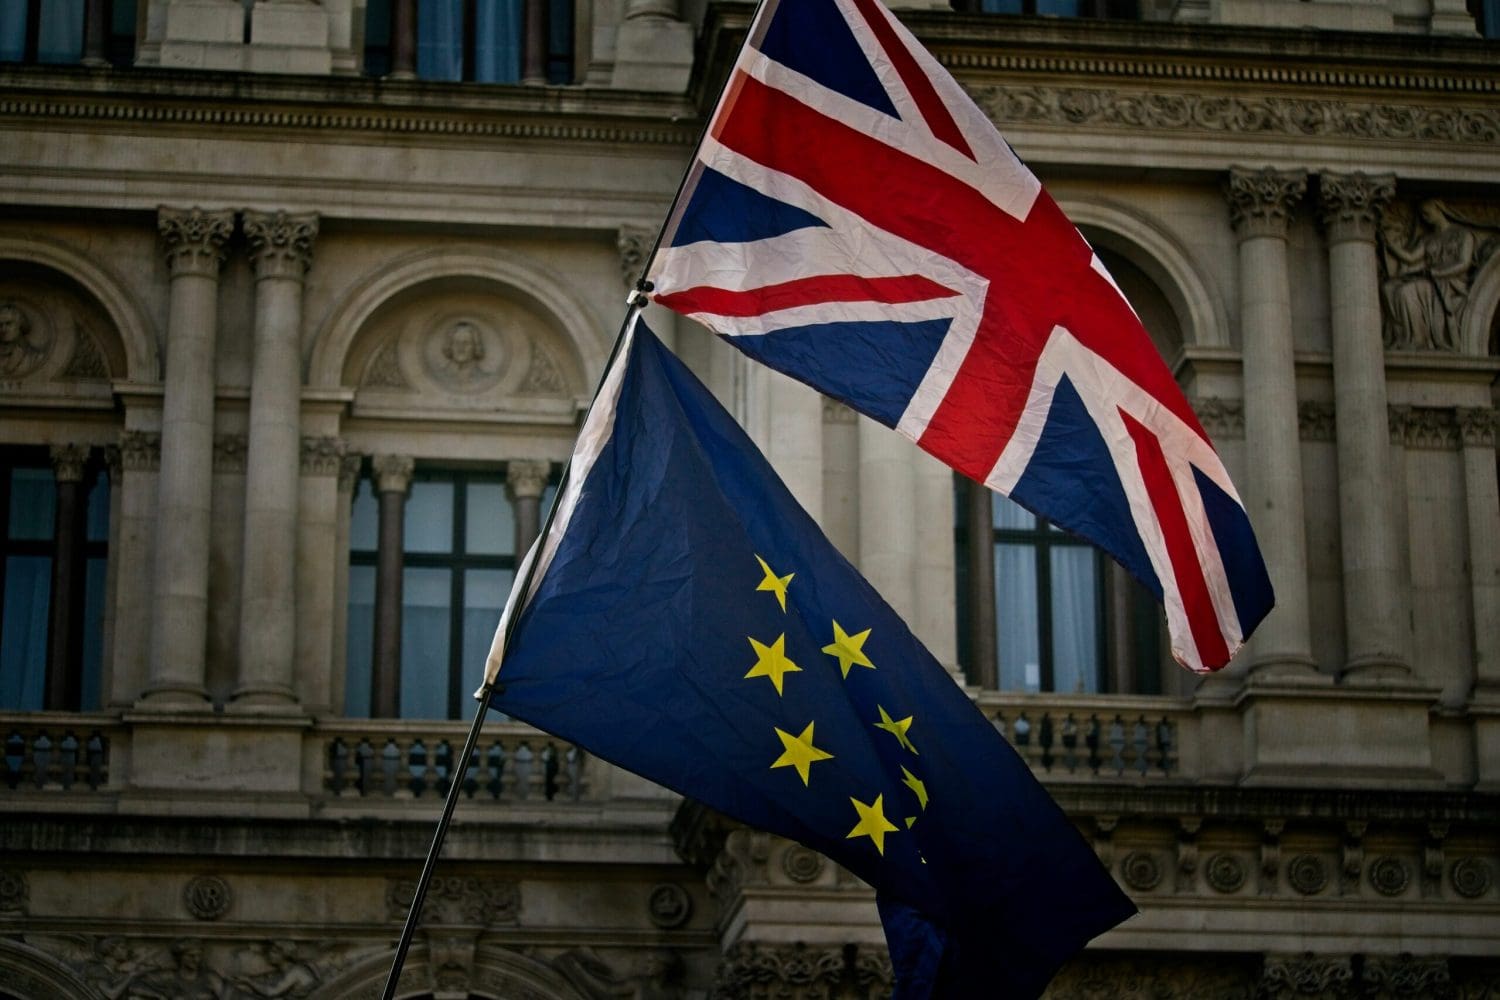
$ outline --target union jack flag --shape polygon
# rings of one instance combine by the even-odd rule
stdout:
[[[1197,672],[1222,667],[1273,605],[1273,592],[1246,514],[1221,460],[1133,311],[1091,248],[975,104],[879,0],[767,0],[753,23],[649,271],[655,301],[706,325],[755,358],[895,429],[959,471],[1108,551],[1163,601],[1176,659]]]

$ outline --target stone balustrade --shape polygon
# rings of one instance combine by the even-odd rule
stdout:
[[[9,792],[30,791],[65,792],[72,791],[99,791],[109,783],[110,744],[117,736],[121,727],[108,717],[56,713],[43,717],[30,714],[0,714],[0,733],[3,737],[3,754],[0,758],[0,787]]]
[[[1180,758],[1193,755],[1194,749],[1180,746],[1184,735],[1194,732],[1196,727],[1180,724],[1192,714],[1191,703],[1172,699],[1115,696],[1031,695],[983,691],[977,705],[1040,778],[1046,781],[1152,781],[1181,779]]]

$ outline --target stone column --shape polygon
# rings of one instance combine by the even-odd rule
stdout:
[[[513,461],[507,464],[507,489],[514,508],[515,528],[515,553],[518,563],[534,542],[540,530],[541,516],[540,505],[550,471],[550,463],[543,461]]]
[[[549,42],[549,6],[547,0],[523,0],[524,12],[523,20],[524,30],[522,58],[522,83],[532,85],[546,84],[546,67]]]
[[[44,709],[51,711],[76,711],[80,708],[81,690],[80,660],[82,631],[81,606],[83,580],[80,559],[83,543],[85,494],[83,482],[89,451],[87,445],[65,444],[52,446],[51,453],[55,482],[54,556],[52,566],[49,612],[48,649],[45,678]]]
[[[966,479],[963,484],[966,532],[968,537],[967,568],[969,605],[968,638],[972,662],[969,680],[985,689],[998,689],[998,667],[996,593],[993,534],[994,521],[992,492],[982,484]]]
[[[818,392],[770,368],[762,368],[760,386],[764,392],[766,441],[765,454],[796,500],[820,525],[825,523],[823,488],[823,400]]]
[[[161,455],[148,676],[142,703],[151,707],[210,708],[203,678],[207,619],[215,370],[214,362],[218,281],[225,243],[233,231],[233,212],[162,208],[157,225],[166,247],[166,260],[171,277],[161,438]]]
[[[1304,506],[1287,253],[1288,220],[1293,207],[1306,190],[1307,172],[1231,169],[1225,189],[1238,247],[1244,410],[1248,476],[1245,483],[1247,504],[1276,594],[1276,606],[1251,639],[1249,670],[1270,676],[1307,676],[1316,672],[1311,643]]]
[[[1500,705],[1500,489],[1497,485],[1496,448],[1497,431],[1500,427],[1500,412],[1492,408],[1460,408],[1457,414],[1461,433],[1474,638],[1474,700]]]
[[[107,6],[103,0],[85,0],[83,40],[82,64],[91,67],[104,67],[109,64],[105,56],[107,29]]]
[[[915,623],[917,611],[915,533],[917,482],[911,452],[915,446],[890,429],[862,416],[859,420],[859,567],[866,578],[909,625]]]
[[[300,466],[301,324],[303,285],[317,231],[317,216],[246,211],[242,217],[255,279],[254,339],[247,442],[244,547],[241,568],[241,620],[239,638],[239,676],[232,703],[236,709],[292,708],[297,701],[291,685],[295,657],[297,532]]]
[[[1328,236],[1335,399],[1347,661],[1344,674],[1349,681],[1375,683],[1408,678],[1409,629],[1391,490],[1404,488],[1392,480],[1375,234],[1380,211],[1396,191],[1394,176],[1322,174],[1321,207]]]
[[[912,630],[938,661],[962,682],[962,675],[957,659],[955,552],[953,527],[954,517],[954,475],[947,466],[913,445],[908,451],[915,487],[915,505],[908,533],[914,547],[914,582],[916,602],[915,616],[909,620]]]
[[[352,499],[363,465],[364,455],[347,452],[340,461],[337,483],[333,576],[333,598],[330,654],[332,666],[330,685],[331,708],[334,714],[343,714],[347,701],[347,649],[349,590],[349,563]]]
[[[391,63],[390,76],[395,79],[411,79],[415,77],[416,17],[416,0],[392,0],[391,11]]]
[[[341,711],[344,703],[333,696],[344,667],[344,657],[333,652],[342,648],[333,642],[341,613],[335,602],[344,591],[335,586],[341,564],[346,573],[349,556],[347,533],[341,536],[340,523],[340,493],[340,479],[346,444],[336,436],[305,436],[301,439],[296,568],[296,643],[292,687],[305,712],[315,715]]]
[[[414,469],[414,461],[410,456],[378,455],[372,461],[379,507],[379,528],[372,672],[371,717],[376,718],[393,718],[399,715],[399,698],[403,594],[404,508]]]
[[[127,428],[119,437],[121,477],[118,481],[119,521],[117,532],[112,524],[109,559],[111,577],[119,582],[113,587],[113,632],[108,661],[109,685],[105,688],[104,701],[110,707],[130,706],[139,698],[147,683],[152,612],[150,583],[140,579],[143,569],[151,565],[155,544],[161,434]],[[121,577],[121,572],[135,574],[134,586],[129,576]]]
[[[685,88],[690,75],[693,33],[693,27],[680,19],[680,0],[627,0],[616,42],[613,84],[617,88],[677,93]]]

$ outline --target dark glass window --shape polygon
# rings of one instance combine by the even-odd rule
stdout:
[[[1139,17],[1138,0],[953,0],[954,9],[980,13],[1121,19],[1135,20]]]
[[[525,22],[526,0],[415,0],[415,75],[421,79],[494,83],[518,83],[522,80],[525,57]],[[574,28],[573,0],[542,0],[538,7],[547,21],[540,36],[547,49],[536,56],[544,66],[547,83],[564,84],[573,82]],[[394,47],[392,5],[399,0],[371,0],[366,9],[365,72],[379,77],[391,73]]]

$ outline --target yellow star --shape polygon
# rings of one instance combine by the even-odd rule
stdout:
[[[861,820],[845,838],[850,839],[861,836],[869,836],[879,851],[883,856],[883,845],[884,837],[887,832],[897,832],[898,828],[887,820],[883,812],[883,795],[879,795],[872,804],[867,805],[851,797],[851,801]]]
[[[834,642],[821,648],[823,653],[838,658],[843,676],[846,680],[851,667],[856,664],[873,669],[874,665],[862,651],[862,646],[872,630],[867,629],[852,636],[846,634],[838,622],[833,620]]]
[[[800,735],[794,736],[778,728],[774,728],[784,747],[784,753],[771,765],[772,769],[789,766],[795,767],[805,786],[809,785],[809,769],[812,762],[831,759],[833,755],[813,745],[814,722],[810,722]]]
[[[776,689],[778,695],[782,695],[784,674],[791,672],[800,672],[801,668],[791,661],[785,655],[785,635],[781,634],[771,646],[765,646],[754,639],[747,637],[758,658],[756,663],[745,676],[746,679],[762,676],[769,677]]]
[[[878,706],[882,722],[874,723],[876,727],[891,733],[897,738],[901,746],[913,753],[920,755],[909,739],[907,733],[914,719],[910,716],[900,720],[894,720],[882,706]]]
[[[903,783],[912,790],[917,797],[921,809],[925,810],[928,804],[929,798],[924,783],[903,766],[902,771],[904,775]]]
[[[771,569],[764,559],[756,555],[757,560],[764,571],[765,577],[757,586],[757,591],[769,591],[774,592],[784,613],[786,608],[786,595],[789,584],[795,575],[777,576]]]

